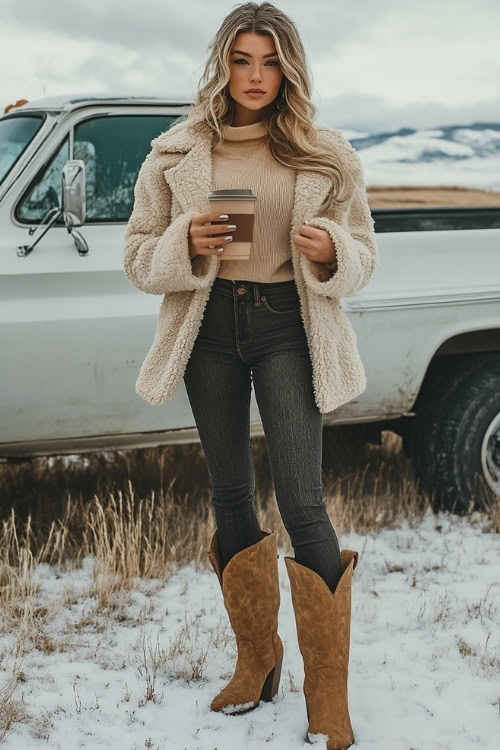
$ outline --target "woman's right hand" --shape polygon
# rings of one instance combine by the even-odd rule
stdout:
[[[196,214],[191,220],[188,233],[189,239],[189,255],[192,260],[197,254],[206,255],[221,255],[225,244],[232,241],[232,235],[227,233],[234,232],[237,226],[224,223],[217,223],[220,219],[220,215],[217,213]]]

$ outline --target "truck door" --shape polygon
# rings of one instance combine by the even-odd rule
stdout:
[[[0,209],[0,255],[0,345],[1,349],[0,392],[1,404],[0,443],[35,444],[46,440],[129,433],[190,426],[193,420],[187,400],[181,391],[165,411],[151,406],[135,394],[135,381],[142,361],[152,341],[161,297],[141,293],[132,286],[122,271],[124,229],[133,207],[133,191],[140,166],[151,147],[151,139],[173,125],[179,114],[122,111],[104,112],[94,107],[91,113],[73,112],[64,129],[59,128],[41,162],[34,165],[31,177],[16,191],[11,189]],[[36,228],[49,209],[61,203],[61,171],[68,157],[84,160],[86,171],[86,222],[79,230],[90,247],[87,255],[81,256],[62,220],[52,227],[26,257],[17,256],[16,246],[31,244],[30,228]]]

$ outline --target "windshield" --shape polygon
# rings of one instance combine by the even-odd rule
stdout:
[[[41,115],[16,115],[0,119],[0,184],[5,178],[36,133],[42,125],[43,119]]]

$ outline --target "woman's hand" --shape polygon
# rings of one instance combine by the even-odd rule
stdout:
[[[336,255],[335,246],[328,232],[325,230],[310,226],[306,224],[302,224],[298,229],[298,234],[293,235],[293,240],[298,249],[306,255],[309,260],[325,263],[336,263]]]
[[[223,223],[208,223],[220,221],[220,215],[215,213],[196,214],[192,219],[189,226],[189,255],[192,260],[197,254],[206,255],[219,255],[222,253],[217,248],[223,248],[225,244],[232,241],[232,235],[227,233],[236,231],[236,226]]]

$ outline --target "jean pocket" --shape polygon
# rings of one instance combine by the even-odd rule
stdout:
[[[222,298],[233,299],[232,291],[226,289],[218,286],[214,284],[211,289],[210,293],[209,298],[215,298],[220,299]]]
[[[287,291],[268,292],[260,297],[268,310],[273,313],[278,314],[295,313],[300,312],[300,299],[296,290],[285,290]]]

